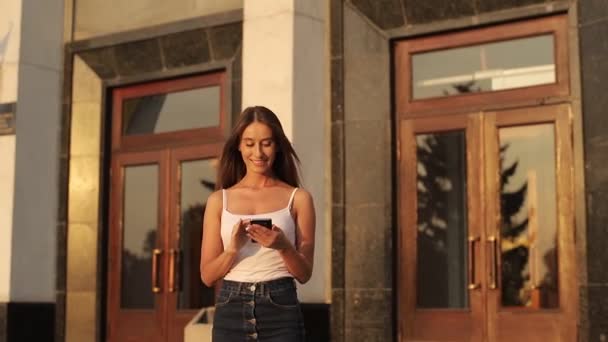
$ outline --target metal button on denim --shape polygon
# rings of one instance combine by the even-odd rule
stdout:
[[[254,292],[256,288],[255,285],[252,285],[250,288],[251,291]]]

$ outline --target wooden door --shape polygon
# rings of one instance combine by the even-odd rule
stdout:
[[[167,334],[164,319],[168,300],[163,294],[167,283],[162,275],[167,266],[163,251],[166,244],[165,230],[167,219],[164,200],[167,196],[167,184],[168,172],[166,155],[158,151],[149,152],[127,153],[116,156],[113,161],[111,186],[108,279],[108,341],[165,341]]]
[[[404,119],[399,124],[399,313],[398,311],[400,341],[574,341],[576,337],[577,305],[572,188],[572,152],[568,105],[553,105],[510,110]]]
[[[399,297],[401,320],[400,328],[401,340],[454,341],[481,341],[484,334],[484,296],[481,287],[484,253],[480,243],[484,237],[480,207],[481,189],[481,135],[479,114],[464,114],[411,120],[403,120],[400,125],[400,158],[399,187],[401,204],[399,213],[400,225],[400,285]]]
[[[574,241],[575,231],[573,212],[572,163],[571,131],[568,105],[555,105],[485,113],[485,144],[487,196],[486,219],[488,258],[487,310],[489,341],[576,341],[578,295],[576,278]]]
[[[207,198],[215,188],[218,157],[221,151],[222,144],[211,144],[207,145],[178,148],[171,150],[171,172],[170,219],[171,223],[168,232],[168,259],[167,314],[167,321],[169,341],[183,341],[183,332],[186,325],[202,307],[214,306],[214,289],[205,286],[202,282],[200,276],[200,259],[202,235],[202,221]]]

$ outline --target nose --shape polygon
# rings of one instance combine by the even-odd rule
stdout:
[[[254,152],[255,157],[261,157],[263,156],[263,152],[261,144],[257,144]]]

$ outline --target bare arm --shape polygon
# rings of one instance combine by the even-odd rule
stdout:
[[[247,237],[244,230],[245,222],[238,222],[233,229],[233,237],[231,243],[225,251],[221,238],[221,225],[222,195],[222,191],[215,191],[209,198],[206,206],[203,225],[203,235],[201,247],[201,255],[200,268],[201,278],[204,284],[210,287],[218,280],[222,278],[231,268],[241,247],[246,241]]]
[[[315,211],[311,194],[301,188],[296,193],[293,206],[296,224],[296,238],[297,246],[294,246],[289,243],[287,248],[281,249],[279,252],[287,266],[288,271],[302,284],[307,282],[310,278],[312,274],[314,254],[315,232]]]

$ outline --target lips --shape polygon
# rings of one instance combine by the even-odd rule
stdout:
[[[264,166],[266,163],[266,161],[264,160],[251,160],[252,163],[256,166]]]

